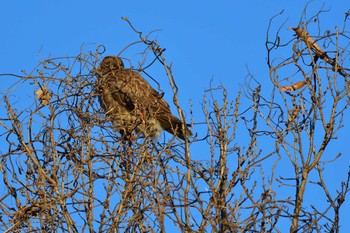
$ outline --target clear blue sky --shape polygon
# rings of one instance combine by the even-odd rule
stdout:
[[[297,26],[304,7],[307,1],[294,1],[252,0],[234,1],[230,0],[216,1],[131,1],[74,1],[70,0],[54,1],[41,0],[29,1],[21,1],[1,1],[0,6],[1,43],[0,58],[0,73],[9,73],[20,74],[21,70],[32,71],[39,61],[51,57],[71,55],[77,55],[83,45],[92,48],[100,43],[107,47],[107,54],[116,54],[128,44],[137,40],[137,36],[125,21],[121,20],[122,16],[127,17],[137,29],[146,33],[155,30],[161,30],[153,34],[161,46],[167,48],[165,55],[169,62],[173,62],[173,71],[180,90],[180,101],[185,111],[189,109],[189,99],[194,103],[194,112],[201,113],[199,104],[202,102],[203,90],[208,88],[211,79],[216,85],[221,83],[229,90],[229,95],[233,98],[241,87],[247,74],[247,65],[252,74],[263,84],[270,85],[269,75],[266,60],[265,40],[267,27],[271,17],[283,10],[285,11],[274,24],[276,28],[287,19],[285,26],[281,30],[282,40],[287,41],[293,38],[293,32],[286,29],[290,26]],[[335,25],[342,25],[344,14],[350,7],[349,0],[339,0],[335,1],[317,1],[311,2],[309,11],[317,12],[324,3],[324,9],[331,9],[330,13],[323,15],[321,23],[322,27],[334,30]],[[349,142],[343,138],[339,140],[338,148],[348,148],[343,150],[347,155],[341,161],[341,169],[334,168],[334,173],[329,174],[339,183],[339,177],[345,178],[347,169],[350,163]],[[347,203],[347,209],[343,208],[343,217],[350,214],[350,207]],[[1,84],[10,83],[14,80],[6,80],[1,79]],[[163,86],[168,82],[159,80]],[[171,95],[165,96],[170,101]],[[5,89],[0,84],[0,90]],[[350,224],[343,221],[350,228]],[[343,136],[349,135],[342,132]],[[199,121],[204,119],[194,119]]]

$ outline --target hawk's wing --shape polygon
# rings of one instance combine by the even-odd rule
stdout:
[[[145,119],[156,119],[159,123],[162,129],[182,139],[191,134],[186,125],[185,128],[185,133],[182,126],[183,124],[181,120],[176,117],[171,113],[170,106],[156,90],[152,88],[149,84],[140,74],[129,69],[124,69],[123,72],[127,72],[130,77],[129,82],[127,86],[131,89],[128,93],[128,95],[134,104],[139,107],[144,115]]]
[[[114,70],[104,74],[102,78],[102,82],[100,81],[101,104],[107,113],[119,115],[132,121],[142,120],[146,124],[155,120],[159,123],[161,128],[183,139],[190,135],[190,131],[185,126],[185,134],[182,128],[182,122],[172,114],[169,106],[158,92],[152,88],[149,84],[140,74],[129,69],[120,69],[118,70]],[[122,120],[119,124],[125,124]]]

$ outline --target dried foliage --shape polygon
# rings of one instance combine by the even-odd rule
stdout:
[[[324,175],[329,163],[336,163],[341,154],[327,156],[328,162],[324,162],[327,150],[343,126],[350,98],[347,66],[349,38],[345,29],[317,37],[311,36],[307,32],[312,22],[318,19],[322,11],[308,21],[301,22],[295,30],[297,35],[285,39],[290,41],[282,45],[278,30],[271,39],[273,18],[267,33],[266,43],[271,80],[275,87],[267,99],[263,94],[267,90],[251,76],[243,93],[238,93],[233,100],[224,86],[212,87],[205,91],[202,106],[201,123],[191,120],[193,134],[189,140],[182,141],[168,135],[160,142],[141,136],[128,143],[115,130],[99,105],[95,88],[96,68],[104,56],[101,46],[95,51],[72,57],[53,58],[42,61],[31,73],[16,77],[20,80],[17,85],[1,94],[3,102],[0,119],[0,136],[2,144],[0,148],[0,182],[4,189],[0,197],[0,231],[8,232],[166,232],[175,229],[182,232],[285,232],[287,227],[293,232],[329,231],[339,233],[340,225],[340,211],[349,192],[350,175],[344,170],[345,178],[337,190],[330,190]],[[171,96],[181,121],[185,123],[185,115],[178,100],[178,91],[172,71],[165,58],[164,51],[157,42],[135,29],[128,19],[124,19],[139,36],[140,40],[130,45],[142,44],[145,49],[141,56],[152,60],[137,71],[145,74],[145,69],[158,64],[162,67],[173,92]],[[325,197],[320,206],[308,202],[305,196],[311,186],[317,186],[318,194]],[[27,103],[20,103],[25,97],[17,89],[21,87],[33,90]],[[334,59],[328,54],[335,50]],[[249,101],[249,107],[244,107],[244,102]],[[289,189],[281,194],[281,189]],[[285,50],[285,55],[279,54]]]

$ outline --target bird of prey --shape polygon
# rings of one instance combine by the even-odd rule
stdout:
[[[154,138],[159,136],[162,130],[164,130],[184,140],[184,139],[192,134],[186,125],[183,125],[182,121],[172,114],[169,106],[159,93],[154,89],[150,85],[139,73],[124,67],[122,59],[116,56],[106,56],[100,64],[96,71],[97,75],[97,90],[101,107],[112,122],[115,129],[120,131],[124,138],[129,139],[134,132],[143,134],[144,136]]]

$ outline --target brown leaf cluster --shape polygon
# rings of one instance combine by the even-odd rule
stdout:
[[[50,102],[51,97],[52,99],[52,94],[47,90],[46,86],[44,86],[39,89],[35,91],[35,93],[37,96],[39,100],[44,106],[49,104]]]

